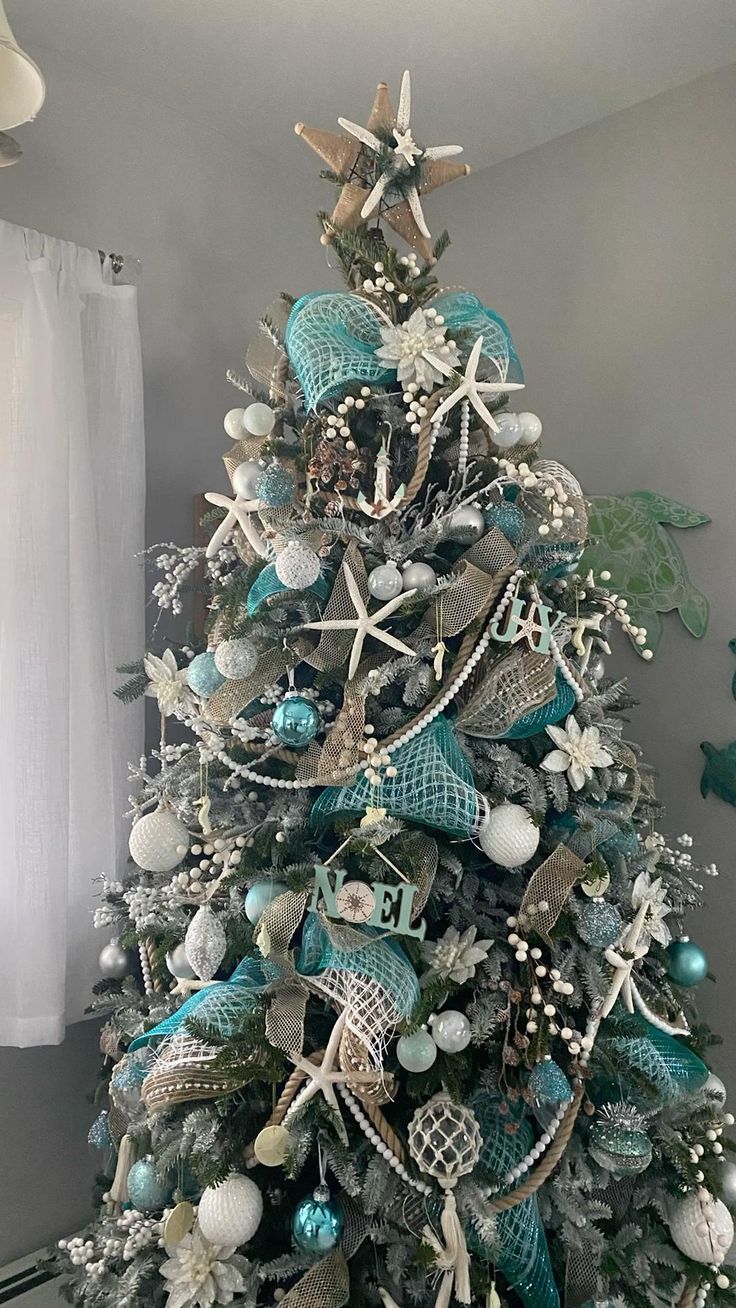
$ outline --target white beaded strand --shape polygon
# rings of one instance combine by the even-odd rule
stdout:
[[[403,1164],[384,1141],[375,1129],[356,1098],[343,1083],[338,1083],[338,1089],[354,1119],[363,1132],[379,1153],[402,1180],[418,1192],[427,1196],[433,1193],[432,1187],[422,1181],[411,1176]]]
[[[470,406],[469,401],[466,397],[461,403],[460,428],[460,432],[458,462],[458,473],[463,477],[467,467],[469,444]]]
[[[155,993],[148,955],[147,947],[144,941],[140,941],[138,948],[144,991],[146,995],[151,995]]]

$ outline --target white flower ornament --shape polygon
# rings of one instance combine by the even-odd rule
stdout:
[[[375,350],[376,356],[385,362],[396,367],[398,381],[405,386],[413,382],[426,391],[430,391],[434,384],[452,375],[453,369],[459,365],[460,357],[454,344],[446,340],[446,328],[434,321],[436,315],[426,313],[424,309],[418,307],[406,322],[395,324],[391,323],[381,328],[380,333],[383,344]]]
[[[161,657],[149,653],[144,658],[144,669],[149,681],[144,694],[156,698],[162,715],[169,716],[177,709],[196,710],[196,702],[187,684],[187,668],[178,669],[175,657],[171,649],[166,649]]]
[[[193,1232],[185,1236],[171,1252],[167,1260],[160,1268],[160,1273],[167,1281],[167,1308],[212,1308],[216,1305],[228,1305],[246,1288],[243,1273],[248,1264],[245,1258],[235,1255],[234,1248],[211,1245],[196,1227]]]
[[[571,787],[577,791],[583,788],[586,781],[592,778],[594,769],[610,766],[614,760],[609,751],[601,746],[598,727],[590,726],[581,729],[574,715],[569,715],[564,729],[558,726],[547,726],[546,731],[558,747],[543,758],[541,765],[547,771],[560,773],[567,772]]]

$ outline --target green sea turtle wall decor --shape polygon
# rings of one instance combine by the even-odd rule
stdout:
[[[736,806],[736,740],[720,749],[709,742],[702,742],[700,748],[706,758],[700,784],[701,794],[705,797],[712,792],[726,802]],[[736,700],[736,672],[734,672],[731,685],[732,695]],[[730,651],[736,655],[736,637],[728,641]]]
[[[661,613],[676,609],[685,627],[696,637],[701,638],[708,627],[709,601],[690,581],[683,553],[664,526],[691,527],[711,522],[708,516],[655,492],[642,490],[622,495],[590,496],[589,536],[591,540],[580,563],[580,572],[592,569],[596,576],[607,570],[610,574],[609,589],[627,600],[629,613],[634,626],[647,628],[646,644],[633,646],[640,655],[648,657],[657,650],[662,633]]]

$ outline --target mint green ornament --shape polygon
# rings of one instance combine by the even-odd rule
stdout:
[[[254,926],[258,923],[265,910],[272,900],[287,892],[289,888],[285,883],[271,880],[264,880],[253,884],[246,894],[244,907],[246,916]]]
[[[205,699],[210,697],[224,682],[225,678],[216,667],[214,652],[206,651],[195,656],[191,661],[187,670],[187,682],[191,690],[200,697]]]
[[[403,1036],[397,1041],[396,1054],[400,1065],[408,1071],[414,1073],[421,1073],[426,1071],[436,1062],[437,1052],[437,1047],[434,1040],[429,1032],[420,1029],[410,1035]]]
[[[708,963],[706,954],[698,945],[686,938],[669,943],[666,951],[667,957],[667,972],[670,979],[676,984],[685,988],[690,988],[699,984],[707,976],[708,968]]]
[[[648,1167],[652,1158],[652,1143],[645,1129],[645,1119],[632,1105],[623,1103],[604,1104],[599,1111],[599,1116],[590,1129],[588,1144],[591,1155],[597,1162],[618,1177],[640,1173]]]
[[[661,613],[677,609],[684,626],[697,638],[702,637],[707,629],[709,613],[708,599],[690,582],[685,561],[678,545],[664,529],[664,525],[685,528],[709,523],[709,516],[652,491],[635,491],[623,496],[595,496],[591,498],[587,533],[594,543],[585,548],[579,570],[584,574],[591,568],[596,575],[607,569],[610,573],[609,589],[628,601],[628,613],[634,625],[647,628],[646,643],[633,646],[642,655],[647,649],[656,652],[662,633]]]
[[[315,737],[321,724],[319,711],[311,700],[297,694],[287,694],[274,711],[272,721],[272,729],[278,740],[292,748],[305,748]]]

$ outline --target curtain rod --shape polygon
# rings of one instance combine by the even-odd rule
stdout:
[[[117,275],[121,272],[125,262],[125,256],[118,254],[112,252],[108,254],[102,250],[98,250],[100,261],[104,264],[105,260],[109,259],[113,273]]]

